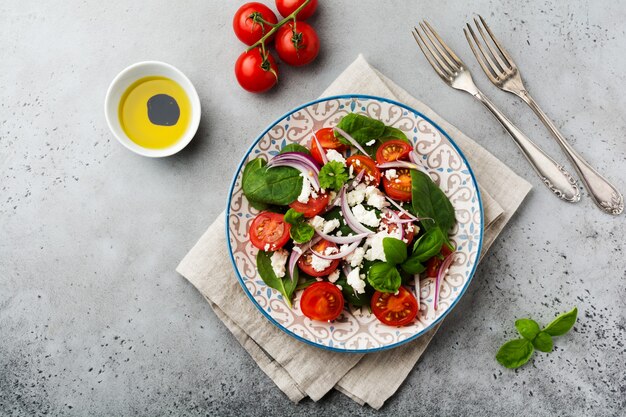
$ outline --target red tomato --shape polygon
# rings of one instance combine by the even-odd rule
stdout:
[[[348,148],[347,146],[341,143],[335,136],[332,128],[323,128],[316,131],[314,135],[317,139],[324,151],[331,149],[341,152]],[[318,163],[323,164],[321,153],[316,144],[314,139],[312,137],[310,144],[311,154]]]
[[[398,224],[390,220],[390,216],[384,214],[381,218],[381,225],[383,225],[387,232],[391,234],[394,233],[398,226]],[[401,224],[404,229],[404,236],[408,245],[413,241],[415,234],[415,226],[412,224]],[[408,219],[409,217],[405,214],[401,214],[398,212],[395,213],[402,219]],[[379,228],[380,231],[382,228]]]
[[[303,4],[305,0],[276,0],[276,6],[280,14],[285,17],[294,12],[299,6]],[[305,20],[312,16],[316,10],[318,2],[318,0],[311,0],[308,5],[303,8],[298,14],[296,18],[299,20]]]
[[[317,277],[326,276],[333,272],[338,266],[340,262],[340,259],[332,260],[328,267],[321,271],[315,270],[312,265],[312,258],[313,254],[311,250],[309,250],[302,255],[298,260],[298,267],[306,274],[313,277]],[[337,249],[337,244],[324,240],[321,240],[311,248],[317,253],[324,253],[326,249],[330,247]]]
[[[278,22],[277,18],[273,11],[263,4],[256,2],[251,2],[243,5],[237,11],[233,19],[233,28],[236,35],[244,44],[251,45],[261,39],[263,35],[271,29],[271,26],[255,20],[259,18],[274,25]],[[272,35],[270,39],[274,37]]]
[[[266,91],[273,87],[276,83],[278,78],[278,70],[274,59],[271,54],[267,53],[267,59],[263,59],[260,48],[254,48],[253,50],[242,53],[235,63],[235,71],[236,77],[240,85],[246,90],[251,92],[258,93]]]
[[[409,144],[403,141],[399,140],[390,140],[380,145],[376,153],[376,160],[378,164],[382,164],[388,162],[405,159],[407,159],[410,152],[411,152],[412,148]]]
[[[390,293],[384,293],[377,291],[373,294],[371,301],[371,307],[372,311],[378,320],[387,325],[394,326],[402,326],[408,324],[414,320],[418,313],[419,309],[416,299],[411,292],[401,286],[397,295]]]
[[[312,218],[325,209],[328,204],[329,200],[329,195],[325,193],[321,193],[315,198],[310,197],[306,204],[301,203],[296,200],[288,206],[299,212],[303,213],[304,217],[308,218]]]
[[[293,66],[302,66],[311,62],[317,57],[320,47],[319,39],[317,33],[311,26],[304,22],[297,22],[294,26],[294,22],[290,22],[278,29],[276,36],[275,44],[276,50],[281,60],[286,63]]]
[[[300,300],[300,307],[304,315],[312,320],[327,321],[332,321],[339,317],[343,310],[344,304],[344,299],[341,290],[333,284],[328,282],[323,281],[314,283],[305,289]]]
[[[399,201],[412,201],[412,184],[410,170],[407,168],[400,168],[396,169],[397,177],[390,180],[385,176],[383,176],[383,185],[386,193],[393,199]]]
[[[269,251],[275,251],[285,245],[290,240],[290,231],[291,225],[285,222],[282,214],[264,211],[258,214],[251,224],[249,231],[250,242],[256,247],[262,250]]]
[[[380,171],[377,167],[375,161],[368,157],[363,155],[354,155],[347,158],[346,162],[348,166],[352,166],[355,174],[358,174],[360,171],[365,170],[365,175],[366,181],[369,181],[372,185],[377,186],[380,184],[381,175]]]
[[[434,256],[427,261],[426,266],[426,277],[436,277],[440,266],[443,261],[439,256]],[[448,246],[445,242],[441,250],[440,255],[444,258],[451,254],[452,252]]]

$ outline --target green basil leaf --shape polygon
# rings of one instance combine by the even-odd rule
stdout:
[[[409,274],[419,274],[426,270],[426,267],[422,264],[418,258],[411,256],[400,266],[403,271]]]
[[[534,352],[534,348],[531,342],[525,339],[515,339],[517,340],[512,340],[504,344],[499,350],[496,356],[497,361],[506,368],[517,368],[528,362]]]
[[[386,262],[393,265],[401,264],[406,260],[407,256],[407,248],[406,243],[398,239],[390,237],[385,237],[383,240],[383,247],[385,255]]]
[[[313,227],[307,223],[301,222],[291,226],[290,235],[293,240],[297,243],[305,243],[309,241],[314,237],[315,231]]]
[[[531,319],[518,319],[515,323],[516,328],[521,336],[530,341],[533,341],[537,335],[540,331],[538,323]]]
[[[401,140],[412,145],[412,144],[409,140],[404,132],[399,129],[390,126],[386,126],[381,136],[380,141],[384,143],[390,140]]]
[[[542,352],[551,352],[553,348],[553,343],[552,338],[546,331],[540,331],[532,341],[533,346],[538,350]]]
[[[303,213],[299,212],[292,208],[291,208],[285,213],[284,217],[284,221],[292,225],[295,225],[303,221],[304,217]]]
[[[257,269],[261,278],[266,285],[277,290],[281,293],[289,307],[291,307],[291,299],[297,285],[298,279],[298,268],[295,268],[294,275],[294,279],[292,280],[287,271],[284,278],[278,278],[275,274],[271,264],[271,258],[274,252],[259,251],[256,258],[257,264]]]
[[[368,281],[373,288],[378,291],[383,292],[393,293],[397,292],[401,284],[401,276],[395,266],[385,262],[379,262],[372,265],[369,270],[367,275]]]
[[[348,174],[345,165],[337,161],[330,161],[321,168],[318,177],[321,188],[336,190],[337,191],[341,189],[341,188],[348,179]]]
[[[439,227],[435,227],[430,229],[415,242],[413,250],[413,256],[417,258],[420,262],[424,262],[440,253],[440,252],[445,240],[445,236]]]
[[[385,130],[385,125],[381,121],[362,115],[354,113],[350,113],[343,117],[340,121],[337,126],[348,134],[360,144],[364,144],[373,139],[377,139],[381,137]],[[337,137],[341,143],[348,145],[351,143],[341,135],[335,132],[335,137]]]
[[[575,308],[568,312],[560,314],[550,323],[542,330],[551,336],[560,336],[565,334],[572,328],[576,321],[577,315],[577,308]]]
[[[266,166],[267,162],[259,157],[247,163],[243,171],[242,183],[242,188],[245,196],[251,201],[274,205],[287,205],[294,201],[300,194],[302,190],[302,178],[299,171],[290,167],[277,167],[269,169]]]
[[[280,154],[282,154],[288,152],[298,152],[310,155],[310,150],[305,147],[299,144],[295,143],[290,143],[283,147],[279,153]]]
[[[430,177],[421,171],[411,170],[412,184],[412,206],[415,213],[421,217],[427,217],[433,219],[434,221],[425,220],[421,222],[427,231],[438,226],[445,235],[449,230],[455,223],[455,212],[451,203],[443,191],[434,183]]]

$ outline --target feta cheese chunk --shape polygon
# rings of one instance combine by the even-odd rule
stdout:
[[[297,199],[297,201],[303,204],[304,204],[308,203],[312,190],[311,184],[308,178],[301,173],[300,174],[301,178],[302,176],[303,181],[302,186],[302,190],[300,194]]]
[[[388,169],[387,171],[386,169],[384,176],[390,181],[397,177],[397,173],[396,169]]]
[[[349,263],[351,267],[356,267],[360,265],[363,260],[365,253],[365,248],[363,247],[357,247],[353,252],[347,255],[344,259],[345,261]],[[343,250],[343,245],[342,248]]]
[[[354,289],[356,293],[361,294],[365,293],[365,281],[361,277],[360,272],[360,268],[355,268],[348,274],[347,279],[347,283]]]
[[[361,183],[356,186],[354,190],[351,191],[346,194],[347,201],[349,206],[354,206],[363,202],[366,196],[366,191],[367,185]]]
[[[321,217],[316,215],[316,216],[309,220],[309,223],[314,229],[319,230],[323,230],[325,224],[325,220]]]
[[[285,268],[286,262],[290,254],[284,249],[279,250],[274,252],[271,257],[271,265],[273,270],[276,277],[280,278],[284,277],[286,272]]]
[[[323,233],[328,234],[335,230],[336,228],[340,227],[340,221],[337,219],[333,219],[324,223],[322,231]]]
[[[337,281],[340,275],[340,271],[338,269],[334,271],[328,276],[328,278],[329,282],[334,283]]]
[[[376,208],[380,210],[391,204],[386,200],[384,195],[377,187],[373,186],[367,186],[365,194],[367,200],[366,203],[368,205]]]
[[[376,215],[375,210],[367,210],[362,204],[358,204],[351,209],[356,219],[361,223],[367,226],[376,227],[379,225],[380,221]]]
[[[334,149],[330,149],[326,152],[326,156],[329,162],[330,161],[335,161],[339,162],[344,165],[346,164],[346,160],[341,153],[340,153]]]
[[[366,146],[372,146],[376,141],[376,139],[373,139],[365,143]]]
[[[327,260],[319,257],[314,254],[312,254],[311,259],[311,265],[314,270],[318,272],[320,272],[324,270],[330,266],[332,262],[332,260]]]
[[[367,238],[365,244],[366,249],[364,257],[366,260],[373,261],[375,260],[386,261],[383,245],[384,238],[390,237],[398,239],[400,238],[400,230],[396,228],[397,232],[391,233],[391,234],[385,231],[381,231]]]

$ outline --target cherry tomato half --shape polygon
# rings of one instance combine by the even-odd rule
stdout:
[[[307,203],[304,204],[296,200],[288,206],[299,212],[303,213],[304,217],[308,218],[312,218],[325,209],[328,204],[329,200],[329,195],[325,193],[321,193],[315,198],[310,197]]]
[[[394,233],[398,226],[398,224],[392,221],[389,215],[382,214],[384,215],[381,218],[381,225],[379,230],[386,230],[390,234],[394,234]],[[413,241],[415,234],[415,226],[411,223],[407,224],[401,224],[404,229],[404,238],[409,245]],[[407,215],[402,213],[396,212],[400,219],[410,219]]]
[[[381,144],[378,149],[376,153],[376,160],[378,164],[381,164],[398,160],[408,159],[408,156],[412,149],[412,147],[407,143],[403,141],[399,140],[391,140]]]
[[[316,131],[314,135],[317,139],[324,151],[331,149],[341,152],[348,148],[347,146],[341,143],[335,136],[332,128],[323,128]],[[318,163],[323,164],[323,160],[321,156],[321,153],[316,144],[314,139],[311,137],[310,147],[312,156]]]
[[[249,231],[250,242],[256,247],[262,250],[269,251],[275,251],[285,245],[290,240],[290,231],[291,225],[285,222],[282,214],[264,211],[258,214],[252,222]]]
[[[313,277],[319,277],[326,276],[333,272],[338,266],[340,262],[340,259],[332,260],[328,267],[321,271],[315,270],[312,265],[312,260],[313,254],[311,250],[309,250],[302,255],[298,260],[298,267],[306,274]],[[337,244],[325,240],[321,240],[311,248],[317,253],[324,253],[328,247],[337,249]]]
[[[396,170],[396,178],[389,179],[385,176],[383,176],[383,185],[386,193],[394,200],[407,202],[412,200],[412,187],[411,174],[409,168],[400,168]]]
[[[285,17],[294,12],[299,6],[303,4],[305,0],[276,0],[276,6],[280,14]],[[305,20],[312,16],[316,10],[318,4],[318,0],[311,0],[308,5],[301,10],[296,17],[297,20]]]
[[[278,75],[278,69],[274,59],[271,54],[267,53],[267,60],[262,57],[260,48],[254,48],[253,50],[242,53],[235,63],[235,75],[240,85],[247,91],[257,93],[263,92],[268,90],[276,84]]]
[[[236,35],[244,44],[251,45],[261,39],[264,34],[268,32],[271,27],[254,19],[260,18],[272,24],[276,24],[278,20],[274,12],[265,5],[257,2],[251,2],[243,5],[236,12],[233,19],[233,28]],[[274,37],[271,35],[270,39]]]
[[[390,293],[384,293],[377,291],[373,294],[371,301],[371,307],[372,311],[379,321],[387,325],[394,326],[402,326],[408,324],[414,320],[418,313],[419,308],[416,299],[412,293],[403,287],[400,287],[397,295]]]
[[[319,39],[315,30],[308,24],[304,22],[297,22],[294,26],[294,22],[290,22],[281,27],[276,34],[275,46],[279,57],[283,62],[293,66],[302,66],[311,62],[317,57],[320,47]]]
[[[343,310],[344,304],[344,299],[341,290],[333,284],[329,282],[322,281],[314,283],[305,289],[300,299],[300,308],[305,316],[313,320],[326,321],[330,321],[334,320],[340,316]]]
[[[363,170],[365,170],[365,180],[372,185],[377,186],[380,184],[381,175],[380,171],[377,167],[375,161],[368,157],[363,155],[354,155],[347,158],[346,162],[348,166],[352,166],[355,174],[357,174]]]
[[[426,277],[436,277],[440,266],[443,261],[439,256],[434,256],[428,260],[426,264]],[[442,247],[440,254],[443,259],[452,253],[452,251],[446,243]]]

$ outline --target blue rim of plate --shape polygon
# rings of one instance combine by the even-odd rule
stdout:
[[[352,94],[325,97],[314,100],[299,106],[284,114],[272,123],[256,138],[247,151],[239,164],[229,189],[225,218],[226,237],[229,255],[232,264],[240,284],[248,297],[257,308],[271,323],[290,336],[309,345],[331,351],[347,353],[359,353],[363,354],[377,352],[394,348],[417,339],[443,320],[453,309],[464,295],[472,280],[477,267],[484,237],[484,213],[482,199],[477,181],[470,165],[462,151],[446,131],[424,114],[404,104],[394,100],[371,95]],[[230,238],[229,221],[231,201],[237,179],[247,158],[259,142],[274,126],[287,117],[304,108],[325,101],[341,99],[353,99],[351,98],[374,100],[393,104],[412,112],[430,123],[446,137],[465,163],[475,188],[481,214],[480,229],[480,239],[478,245],[477,258],[469,274],[468,279],[457,298],[442,315],[421,331],[406,339],[390,345],[369,349],[341,349],[316,343],[295,334],[284,327],[270,316],[258,303],[248,290],[243,279],[240,274],[234,259]]]

